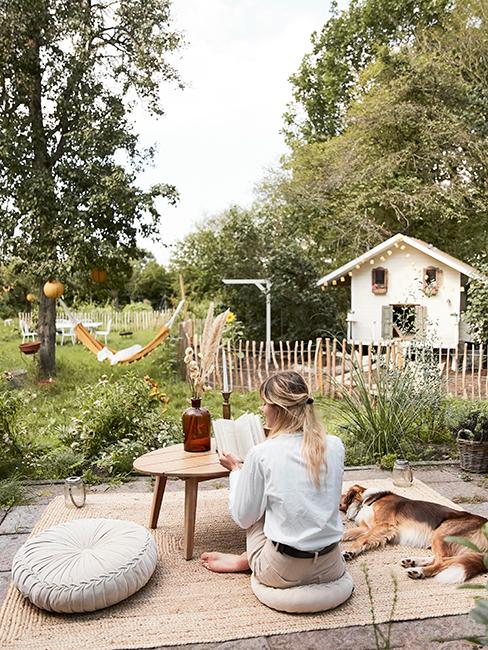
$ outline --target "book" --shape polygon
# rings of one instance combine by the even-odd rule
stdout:
[[[266,437],[262,423],[258,415],[249,413],[245,413],[235,420],[229,419],[219,419],[213,420],[213,431],[218,453],[230,453],[243,461],[251,448],[255,445],[266,440]]]

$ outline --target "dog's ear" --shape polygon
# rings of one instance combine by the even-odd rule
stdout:
[[[366,489],[362,486],[355,484],[348,489],[347,492],[342,495],[339,508],[341,511],[346,512],[352,502],[356,499],[361,500],[361,498]]]

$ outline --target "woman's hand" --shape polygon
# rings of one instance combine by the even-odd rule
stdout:
[[[228,470],[232,471],[241,467],[242,463],[238,458],[233,455],[229,453],[219,453],[219,461],[222,466]]]

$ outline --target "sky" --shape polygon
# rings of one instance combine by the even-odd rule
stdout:
[[[162,88],[162,99],[165,115],[159,119],[151,118],[141,111],[136,114],[136,126],[143,144],[155,144],[158,150],[153,167],[145,172],[139,180],[143,185],[161,182],[175,184],[180,194],[178,205],[173,208],[161,203],[161,232],[167,247],[146,241],[140,243],[153,252],[160,263],[168,263],[173,244],[193,230],[196,224],[234,204],[245,206],[251,204],[255,186],[287,150],[281,130],[286,106],[292,97],[292,89],[288,79],[298,68],[304,54],[310,50],[310,36],[313,31],[320,30],[329,15],[330,0],[173,0],[174,27],[185,34],[186,45],[173,60],[186,87],[183,91],[166,84]]]

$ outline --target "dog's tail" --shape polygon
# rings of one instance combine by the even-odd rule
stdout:
[[[443,567],[435,577],[435,581],[445,584],[455,584],[462,583],[469,579],[486,571],[482,553],[469,552],[471,553],[466,553],[442,560]]]

